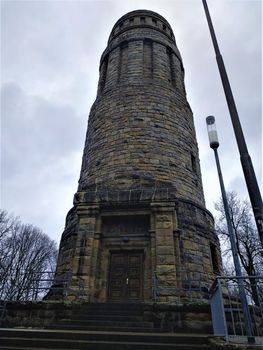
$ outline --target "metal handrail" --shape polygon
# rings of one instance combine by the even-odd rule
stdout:
[[[255,341],[255,337],[261,337],[263,344],[263,276],[218,276],[212,285],[210,289],[211,308],[214,333],[216,335],[224,336],[227,341],[234,338],[241,338],[246,341]],[[238,282],[241,278],[243,281],[248,302],[248,309],[251,321],[250,326],[252,330],[253,339],[250,339],[244,326],[244,317],[240,299],[237,290]],[[252,285],[250,284],[251,280],[256,281]]]
[[[27,283],[20,295],[18,300],[28,301],[33,300],[38,300],[43,299],[48,300],[49,296],[47,295],[43,295],[45,291],[55,292],[60,291],[63,298],[67,298],[70,292],[75,292],[78,298],[78,299],[85,296],[85,287],[84,282],[79,275],[74,288],[72,285],[72,272],[65,272],[61,274],[57,274],[53,271],[36,271],[29,275]],[[3,297],[3,300],[9,300],[7,301],[15,300],[16,298],[14,291],[19,289],[21,287],[19,281],[12,281],[8,288],[9,289]],[[15,296],[15,299],[14,299],[12,295],[12,291]],[[40,278],[35,277],[40,275]]]

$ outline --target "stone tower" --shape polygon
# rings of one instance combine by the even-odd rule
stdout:
[[[67,215],[65,228],[61,240],[56,276],[70,271],[72,278],[70,282],[73,291],[81,280],[87,301],[152,301],[153,274],[163,283],[171,287],[170,291],[162,292],[159,298],[164,301],[176,301],[176,294],[172,289],[182,287],[185,281],[200,280],[209,284],[221,269],[221,261],[218,241],[213,228],[213,218],[205,207],[197,145],[192,112],[186,98],[184,83],[184,70],[181,56],[177,48],[173,32],[168,22],[158,14],[144,9],[128,13],[120,18],[112,29],[106,50],[102,53],[97,96],[90,113],[78,190],[74,198],[74,206]]]

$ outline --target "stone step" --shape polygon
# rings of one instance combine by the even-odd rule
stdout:
[[[150,328],[154,326],[153,322],[146,322],[141,320],[138,322],[134,321],[134,320],[130,321],[114,320],[114,321],[106,319],[89,320],[81,319],[71,319],[73,320],[67,319],[63,319],[57,324],[60,326],[68,325],[85,326],[104,327],[110,327],[112,326],[117,327],[121,327],[140,328],[138,327],[146,328]]]
[[[117,350],[152,350],[150,349],[159,350],[191,350],[195,349],[198,350],[213,350],[209,345],[194,345],[180,344],[173,344],[151,343],[139,343],[131,342],[133,343],[121,342],[104,342],[96,341],[97,342],[88,341],[79,343],[73,347],[68,346],[64,348],[59,347],[53,347],[57,345],[55,344],[48,346],[43,347],[38,341],[36,346],[31,347],[27,344],[18,346],[10,346],[0,345],[0,350],[9,350],[7,349],[14,350],[34,350],[38,349],[39,350],[58,350],[56,349],[65,350]]]
[[[1,342],[0,349],[4,349],[8,347],[15,347],[18,349],[27,349],[31,348],[36,349],[69,349],[73,350],[78,349],[107,350],[128,350],[132,349],[135,350],[154,349],[159,350],[163,349],[170,350],[192,350],[194,345],[194,349],[211,349],[207,344],[192,344],[176,343],[170,344],[166,343],[152,342],[118,341],[84,340],[75,339],[73,340],[65,339],[54,339],[32,338],[16,337],[18,338],[8,338],[2,337]]]
[[[143,316],[139,315],[123,315],[115,314],[117,315],[107,314],[97,314],[93,313],[95,314],[90,314],[82,315],[84,314],[77,315],[73,315],[75,316],[70,319],[74,321],[77,320],[97,320],[114,321],[112,322],[119,321],[123,321],[140,322],[144,322],[145,320],[145,318]]]
[[[61,330],[33,329],[8,329],[2,328],[0,331],[0,335],[1,339],[6,338],[14,338],[12,339],[24,338],[31,339],[29,338],[48,339],[66,340],[91,341],[107,341],[114,342],[118,341],[125,342],[140,342],[169,343],[174,344],[178,343],[197,344],[202,344],[207,343],[208,335],[163,333],[154,333],[152,334],[140,332],[141,333],[121,332],[90,331],[69,331]]]
[[[88,316],[89,315],[121,315],[126,316],[128,315],[141,316],[144,314],[144,310],[124,310],[126,309],[120,310],[105,310],[101,309],[95,310],[97,309],[92,309],[90,310],[83,310],[79,311],[77,310],[75,314],[78,315]]]
[[[136,310],[140,310],[149,309],[149,307],[143,303],[84,303],[81,305],[81,309],[83,312],[91,310],[101,310],[99,309],[106,310],[129,310],[133,311]]]
[[[95,331],[116,332],[120,332],[143,333],[152,333],[156,331],[153,327],[144,327],[138,326],[140,327],[135,327],[117,326],[111,325],[113,326],[102,326],[104,325],[98,326],[91,325],[89,326],[85,326],[66,324],[58,324],[60,325],[56,325],[52,326],[52,330],[72,330],[79,331],[77,330],[86,331]]]

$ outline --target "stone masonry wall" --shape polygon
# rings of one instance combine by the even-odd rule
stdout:
[[[163,17],[150,11],[140,10],[129,13],[121,18],[114,26],[109,39],[108,45],[101,58],[97,96],[90,113],[78,190],[74,198],[74,206],[67,216],[66,225],[61,241],[57,270],[57,275],[68,271],[72,273],[73,289],[77,290],[80,281],[88,292],[86,300],[103,302],[107,301],[108,295],[111,252],[122,251],[137,251],[143,254],[143,300],[152,301],[152,275],[157,274],[161,284],[168,286],[160,295],[160,302],[178,302],[178,290],[196,287],[201,282],[208,286],[222,269],[219,242],[214,230],[214,223],[211,215],[205,208],[197,143],[192,112],[186,98],[184,83],[184,69],[171,27]],[[136,238],[128,233],[108,237],[105,233],[105,217],[117,222],[120,216],[125,229],[125,217],[127,226],[144,216],[152,224],[143,232],[139,232]],[[127,239],[122,241],[124,234]]]
[[[93,188],[113,187],[121,189],[138,188],[145,186],[174,187],[178,190],[178,196],[194,200],[200,204],[204,204],[199,162],[191,112],[186,102],[175,97],[173,91],[167,88],[160,101],[159,88],[141,86],[137,85],[137,98],[134,97],[134,88],[127,86],[124,91],[113,91],[103,95],[100,99],[100,103],[94,106],[89,121],[89,129],[83,159],[83,165],[79,187],[79,191],[84,191]],[[191,164],[194,158],[195,165]]]
[[[98,96],[91,110],[79,184],[79,192],[91,189],[112,188],[123,189],[150,187],[174,187],[178,192],[178,197],[186,198],[204,204],[197,145],[192,113],[185,95],[183,77],[184,73],[180,55],[174,41],[172,32],[167,23],[162,21],[162,27],[157,16],[141,16],[137,18],[130,24],[131,15],[125,23],[116,25],[108,47],[102,56]],[[119,25],[122,31],[116,31]]]

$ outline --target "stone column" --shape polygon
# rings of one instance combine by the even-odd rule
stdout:
[[[105,88],[106,90],[110,89],[117,84],[118,80],[119,69],[120,59],[120,48],[118,47],[116,48],[110,52],[108,60],[108,64],[106,77]]]
[[[99,258],[99,254],[101,239],[101,218],[98,211],[97,212],[95,224],[95,229],[93,243],[92,255],[91,262],[90,286],[93,286],[93,292],[92,292],[90,301],[93,302],[93,301],[97,301],[100,299],[100,295],[102,291],[101,281],[99,278],[99,265],[100,263]]]
[[[80,205],[77,207],[78,223],[78,234],[74,261],[73,266],[73,284],[74,288],[78,288],[80,282],[81,286],[79,292],[84,294],[85,298],[90,298],[94,293],[94,274],[92,270],[92,265],[93,255],[95,254],[94,249],[96,250],[97,244],[94,245],[94,238],[96,230],[96,222],[99,211],[99,205]]]
[[[142,40],[134,41],[129,42],[128,51],[128,76],[129,82],[135,82],[135,83],[142,79],[143,75],[143,42]]]
[[[182,93],[186,92],[185,91],[184,84],[184,73],[182,68],[182,64],[178,58],[173,54],[172,57],[173,64],[175,77],[175,85],[178,90]]]
[[[162,286],[170,289],[176,287],[176,274],[174,236],[175,224],[176,226],[175,217],[175,206],[174,202],[152,202],[151,205],[152,212],[154,216],[155,240],[156,268],[156,272],[158,279],[160,288]],[[160,297],[160,301],[172,301],[174,292],[170,290],[161,292]]]
[[[163,81],[168,82],[169,76],[168,60],[167,59],[166,47],[157,42],[153,42],[153,78],[156,79],[165,80]]]

